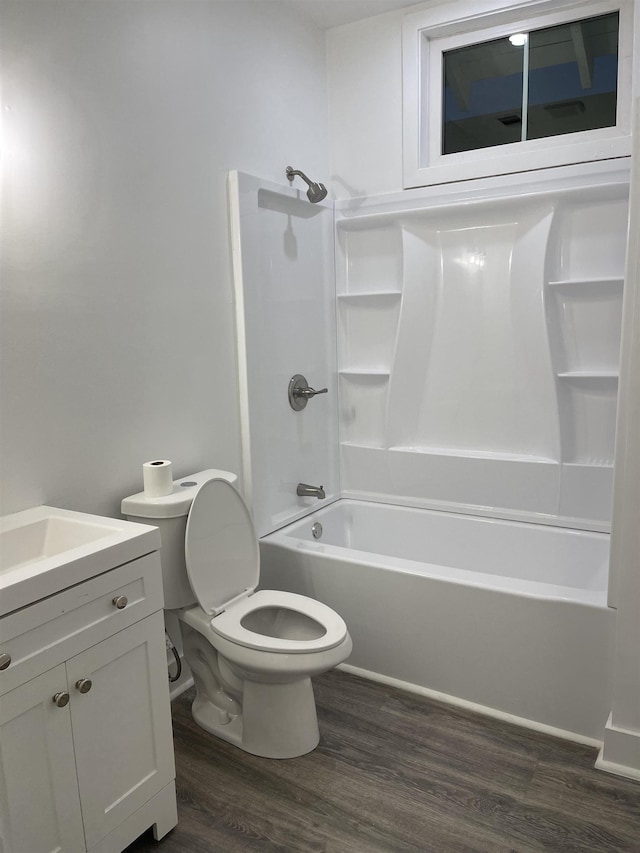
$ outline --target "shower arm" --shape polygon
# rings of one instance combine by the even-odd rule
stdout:
[[[310,202],[315,204],[323,200],[327,194],[327,189],[324,184],[311,181],[302,171],[294,169],[289,165],[286,169],[286,176],[291,183],[297,175],[308,185],[307,197]]]
[[[302,171],[293,169],[290,165],[286,169],[286,174],[289,181],[293,181],[295,176],[299,176],[305,181],[309,188],[313,188],[319,185],[311,181]]]

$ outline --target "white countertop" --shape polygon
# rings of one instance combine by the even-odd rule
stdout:
[[[45,506],[39,506],[0,518],[0,617],[151,552],[160,549],[160,531],[149,525]]]

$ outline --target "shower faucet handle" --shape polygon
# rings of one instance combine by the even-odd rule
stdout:
[[[292,409],[295,411],[301,411],[306,407],[308,400],[317,395],[328,393],[328,388],[316,390],[309,386],[305,377],[300,374],[295,374],[290,380],[288,388],[288,399]]]
[[[308,399],[320,394],[328,393],[328,388],[317,390],[310,387],[305,387],[307,388],[295,389],[293,393],[294,397],[303,397]]]

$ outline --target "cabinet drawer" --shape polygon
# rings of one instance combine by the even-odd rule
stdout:
[[[8,653],[12,658],[8,668],[0,672],[0,694],[12,689],[74,655],[140,620],[163,607],[162,582],[159,554],[154,552],[8,615],[0,619],[0,653]],[[114,600],[123,596],[127,598],[127,604],[120,610]]]

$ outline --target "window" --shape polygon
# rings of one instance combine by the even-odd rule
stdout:
[[[443,110],[442,153],[447,154],[616,125],[618,33],[618,11],[610,14],[536,30],[443,52]]]
[[[476,15],[446,22],[443,11],[418,12],[406,17],[404,35],[404,154],[405,188],[630,155],[631,43],[633,3],[628,0],[588,0],[581,4],[558,2],[520,2],[479,17],[477,1],[473,5]],[[534,11],[537,16],[524,19],[521,13]]]

